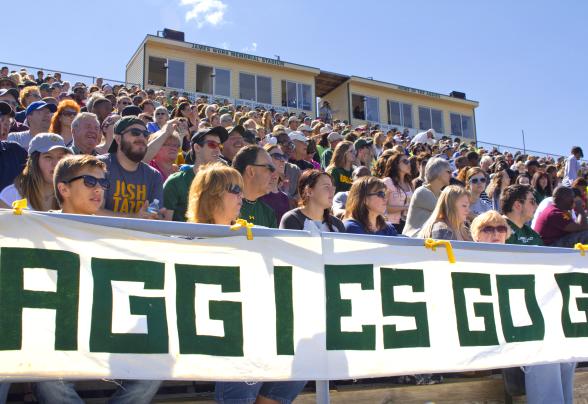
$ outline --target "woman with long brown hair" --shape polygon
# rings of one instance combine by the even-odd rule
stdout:
[[[282,218],[279,228],[286,229],[334,232],[344,232],[345,228],[342,222],[331,214],[331,210],[334,194],[334,187],[330,175],[315,169],[311,169],[303,172],[299,180],[298,187],[300,198],[300,206],[297,208],[286,213]]]
[[[356,155],[353,143],[349,141],[342,141],[336,147],[332,158],[329,165],[325,171],[331,175],[337,192],[347,191],[351,188],[352,180],[352,172],[353,162],[355,159]]]
[[[54,133],[60,135],[63,139],[66,146],[70,147],[73,141],[71,125],[75,117],[80,111],[80,107],[75,101],[65,99],[58,104],[57,111],[53,114],[49,130],[50,133]]]
[[[410,201],[413,193],[410,162],[406,154],[394,153],[387,160],[383,175],[383,181],[387,188],[387,207],[386,214],[387,220],[393,224],[400,234],[403,230]]]
[[[29,156],[26,165],[21,174],[15,178],[14,184],[4,188],[0,194],[0,207],[10,208],[13,202],[20,199],[27,199],[29,209],[40,211],[57,210],[59,207],[55,194],[53,182],[53,172],[55,167],[60,160],[67,155],[73,153],[65,145],[62,138],[58,134],[43,133],[34,137],[29,146]]]
[[[551,196],[553,191],[551,182],[548,174],[544,172],[539,171],[534,174],[530,184],[533,189],[533,192],[537,205],[544,199]]]
[[[346,204],[346,213],[343,221],[347,233],[380,235],[391,236],[397,236],[398,234],[395,228],[391,223],[387,223],[384,215],[386,211],[387,202],[386,187],[383,181],[375,177],[367,176],[359,179],[354,182],[350,190]]]

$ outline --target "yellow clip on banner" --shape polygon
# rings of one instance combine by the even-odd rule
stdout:
[[[424,243],[426,248],[430,248],[432,251],[436,251],[436,247],[439,246],[444,246],[447,252],[447,255],[449,263],[453,264],[456,262],[452,247],[450,241],[444,240],[435,240],[428,238],[430,239],[425,239]]]
[[[585,256],[586,252],[587,250],[588,252],[588,245],[580,243],[576,243],[578,244],[575,244],[574,249],[579,250],[580,250],[580,252],[581,256]]]
[[[13,213],[16,215],[22,215],[22,211],[27,208],[27,200],[25,199],[21,199],[13,202],[12,203]]]
[[[237,219],[235,224],[230,227],[230,230],[235,231],[240,230],[238,229],[245,228],[246,230],[246,234],[247,240],[253,240],[253,234],[251,229],[253,228],[254,224],[248,222],[244,219]]]

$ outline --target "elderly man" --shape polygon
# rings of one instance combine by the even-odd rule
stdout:
[[[53,104],[49,104],[43,101],[36,101],[29,105],[26,110],[26,119],[30,130],[19,132],[13,132],[9,134],[7,140],[18,143],[22,147],[27,150],[30,142],[33,137],[40,133],[47,133],[50,126],[52,115],[58,108]]]
[[[76,154],[86,154],[95,156],[99,154],[96,150],[96,148],[102,139],[100,128],[100,124],[97,117],[94,113],[86,112],[82,112],[77,115],[72,122],[72,136],[73,140],[72,151]]]
[[[313,164],[305,160],[308,153],[308,139],[302,132],[298,131],[292,131],[289,135],[289,140],[294,143],[294,148],[290,156],[290,162],[294,164],[299,167],[301,171],[303,171],[314,168]]]

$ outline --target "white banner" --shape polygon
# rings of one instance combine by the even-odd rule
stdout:
[[[453,250],[457,263],[449,264],[444,247],[432,252],[421,244],[423,240],[331,234],[313,235],[301,232],[299,237],[275,231],[272,237],[260,236],[255,228],[253,241],[240,236],[191,240],[89,224],[27,212],[20,216],[0,209],[0,378],[14,379],[47,378],[89,378],[223,380],[324,380],[501,368],[525,364],[588,360],[588,258],[573,250],[455,243]],[[181,224],[182,230],[198,226]]]

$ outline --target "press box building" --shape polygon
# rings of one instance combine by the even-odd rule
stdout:
[[[348,121],[354,126],[364,124],[379,124],[382,129],[395,127],[401,130],[408,128],[412,134],[433,127],[438,135],[456,136],[476,141],[475,112],[478,102],[466,99],[465,94],[456,91],[446,95],[366,78],[329,72],[313,67],[208,46],[184,41],[184,33],[165,29],[161,36],[147,35],[131,58],[126,67],[126,82],[139,84],[145,88],[176,90],[191,97],[206,96],[210,99],[227,99],[236,105],[261,106],[279,111],[304,112],[311,116],[318,116],[317,99],[328,101],[333,112],[333,118]]]

